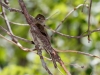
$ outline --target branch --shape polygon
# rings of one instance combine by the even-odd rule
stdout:
[[[4,7],[10,11],[15,12],[24,13],[20,10],[15,8],[11,8],[6,4],[1,2],[1,0],[0,0],[0,4]]]
[[[33,44],[33,42],[23,38],[13,35],[11,33],[1,26],[0,25],[0,29],[1,29],[8,34],[8,35],[20,40],[27,42],[31,44]]]
[[[90,32],[90,20],[91,12],[92,0],[90,0],[89,12],[88,17],[88,34]],[[88,35],[88,41],[90,41],[90,36]]]
[[[31,22],[33,22],[33,20],[31,18],[30,14],[29,14],[23,1],[24,0],[19,0],[19,4],[23,12],[23,14],[27,22],[27,24],[28,22],[30,26],[30,23],[35,24]]]
[[[24,24],[13,22],[9,21],[10,25],[11,24],[22,26],[29,26],[29,24]],[[5,20],[5,19],[2,15],[1,13],[0,16],[0,17]]]
[[[36,46],[37,52],[38,56],[39,55],[42,65],[48,73],[49,75],[53,75],[48,68],[46,64],[42,55],[42,51],[39,49],[40,48]]]
[[[23,47],[20,43],[16,43],[6,38],[2,35],[0,33],[0,37],[1,37],[10,42],[22,49],[23,51],[30,52],[34,50],[35,49],[30,49]]]
[[[83,52],[79,51],[71,50],[59,50],[55,49],[55,51],[59,52],[63,52],[66,53],[64,52],[76,53],[81,54],[92,57],[99,58],[100,60],[100,57],[95,55]]]
[[[86,5],[84,6],[88,7],[88,5],[82,4],[79,5],[69,12],[66,16],[60,23],[55,30],[56,32],[57,30],[68,17],[69,16],[76,10],[82,6]],[[52,33],[51,38],[53,35]]]
[[[60,35],[65,37],[68,38],[78,38],[76,39],[80,38],[85,37],[95,32],[100,31],[100,28],[93,30],[86,34],[78,36],[73,36],[64,34],[54,30],[47,26],[44,26],[49,29],[53,32]]]
[[[4,7],[2,7],[2,14],[6,23],[7,28],[11,35],[13,35],[13,33],[10,26],[8,19],[6,16]],[[13,42],[14,41],[16,44],[17,42],[17,40],[15,38],[11,36]]]
[[[83,6],[82,9],[82,13],[84,8],[85,2],[88,0],[84,0]]]

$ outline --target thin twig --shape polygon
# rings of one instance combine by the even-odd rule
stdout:
[[[54,15],[59,13],[59,11],[56,11],[56,12],[46,18],[46,20],[47,20],[53,16]]]
[[[71,74],[67,69],[63,62],[64,61],[58,61],[61,66],[68,75],[72,75]]]
[[[82,13],[84,8],[85,2],[88,0],[84,0],[83,6],[82,9]]]
[[[29,26],[29,24],[25,24],[13,22],[9,22],[12,24],[23,26]]]
[[[2,9],[2,14],[6,23],[8,30],[12,35],[13,33],[11,29],[8,19],[6,16],[4,7],[2,6],[1,5]],[[0,0],[0,2],[1,2],[1,1]]]
[[[69,15],[70,16],[73,12],[85,4],[81,4],[79,5],[69,12],[66,16],[59,24],[55,30],[56,32],[58,29],[66,19],[66,17],[67,19]],[[88,5],[84,5],[87,7],[88,7]],[[51,38],[53,35],[52,33]]]
[[[20,23],[12,22],[8,20],[10,24],[12,24],[22,26],[29,26],[29,24],[24,24]],[[1,13],[0,16],[0,17],[5,20],[5,19],[2,15]]]
[[[100,57],[95,55],[83,52],[79,51],[71,50],[59,50],[55,49],[55,51],[60,52],[65,52],[76,53],[85,55],[93,57],[98,58],[100,59]]]
[[[42,55],[42,51],[38,48],[40,47],[36,47],[37,51],[38,56],[39,55],[42,65],[48,73],[49,75],[53,75],[48,68],[46,64]]]
[[[20,40],[27,42],[31,44],[33,44],[32,41],[30,41],[24,38],[22,38],[18,36],[12,35],[11,33],[1,26],[0,25],[0,29],[1,29],[8,34],[8,35]]]
[[[6,4],[1,2],[1,0],[0,0],[0,4],[4,7],[10,11],[15,12],[24,13],[20,10],[15,8],[11,8]]]
[[[90,0],[89,10],[88,19],[88,34],[90,32],[90,20],[91,12],[92,0]],[[88,35],[88,41],[90,41],[90,36]]]
[[[57,66],[58,71],[63,75],[64,75],[58,67]]]
[[[86,34],[77,36],[73,36],[64,34],[54,30],[47,26],[44,26],[49,29],[53,32],[60,35],[65,37],[68,38],[78,38],[76,39],[80,38],[85,37],[95,32],[96,32],[100,31],[100,28],[93,30]]]
[[[8,19],[6,16],[4,7],[2,5],[2,14],[5,19],[4,19],[6,23],[7,28],[11,35],[13,35],[13,33],[10,26]],[[17,42],[17,40],[15,38],[11,36],[13,42],[14,41],[16,44]]]
[[[10,42],[22,49],[23,51],[30,52],[34,50],[35,49],[30,49],[23,47],[20,43],[16,43],[6,38],[2,35],[0,33],[0,37],[1,37]]]

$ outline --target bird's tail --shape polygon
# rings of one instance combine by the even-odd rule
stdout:
[[[49,53],[50,56],[53,62],[55,68],[57,68],[57,63],[55,62],[61,63],[59,64],[63,64],[63,62],[55,50],[51,47],[52,48],[46,49],[45,49],[47,53]]]
[[[55,52],[50,52],[50,56],[53,62],[55,68],[57,68],[57,66],[55,56]]]
[[[63,61],[61,59],[55,50],[53,48],[50,52],[50,55],[51,57],[55,68],[57,68],[57,66],[56,62],[58,62],[59,63]]]

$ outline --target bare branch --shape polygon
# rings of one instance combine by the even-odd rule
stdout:
[[[59,13],[59,11],[56,11],[56,12],[46,18],[46,20],[47,20],[53,16],[54,15]]]
[[[2,35],[0,33],[0,37],[1,37],[10,42],[22,49],[23,51],[30,52],[34,50],[35,49],[30,49],[23,47],[20,43],[16,43],[6,38]]]
[[[76,39],[80,38],[85,37],[95,32],[96,32],[100,31],[100,28],[93,30],[86,34],[78,36],[73,36],[64,34],[54,30],[49,27],[45,25],[45,27],[49,29],[53,32],[60,35],[65,37],[68,38],[78,38]]]
[[[19,4],[23,12],[24,16],[26,19],[26,20],[29,24],[29,26],[31,22],[32,24],[33,20],[31,18],[31,17],[28,12],[24,3],[23,0],[19,0]],[[34,24],[35,23],[33,23],[33,24]]]
[[[68,17],[69,16],[76,10],[82,6],[86,5],[84,6],[88,7],[88,5],[82,4],[79,5],[69,12],[66,16],[60,23],[55,30],[56,32],[57,30]],[[52,33],[51,38],[53,35]]]
[[[13,22],[9,21],[10,25],[11,24],[22,26],[29,26],[29,24],[25,24]],[[2,15],[1,13],[0,16],[0,17],[5,20],[5,19]]]
[[[57,66],[58,71],[63,75],[64,75],[58,67]]]
[[[84,7],[85,3],[87,0],[85,0],[83,4],[82,11],[83,12]]]
[[[88,17],[88,34],[90,32],[90,20],[91,12],[92,0],[90,0],[89,12]],[[90,36],[88,35],[88,41],[90,41]]]
[[[99,58],[100,60],[100,57],[95,55],[83,52],[79,51],[71,50],[59,50],[55,49],[55,51],[60,52],[65,52],[76,53],[86,55],[92,57]]]
[[[11,8],[6,4],[2,3],[1,0],[0,0],[0,4],[4,7],[10,11],[15,12],[24,13],[20,10],[15,8]]]
[[[31,44],[33,44],[32,41],[30,41],[26,39],[22,38],[18,36],[12,35],[11,33],[1,26],[0,25],[0,29],[1,29],[8,34],[8,35],[20,40],[27,42]]]
[[[39,49],[40,48],[36,46],[37,52],[37,53],[39,56],[41,60],[42,65],[48,73],[49,75],[53,75],[48,68],[46,64],[42,55],[42,51]]]
[[[10,26],[8,19],[6,16],[4,7],[2,7],[2,14],[5,19],[3,20],[5,20],[8,31],[12,34],[11,35],[13,35],[13,33]],[[11,36],[12,40],[16,43],[17,43],[17,40],[13,37]]]

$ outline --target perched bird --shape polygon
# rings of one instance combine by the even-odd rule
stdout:
[[[58,55],[55,51],[51,46],[50,40],[46,30],[44,26],[45,26],[45,20],[46,20],[45,17],[43,15],[39,14],[35,18],[36,21],[35,21],[35,24],[40,32],[39,30],[43,37],[46,37],[44,38],[46,40],[47,43],[44,42],[44,43],[37,37],[39,42],[42,49],[45,49],[47,53],[49,53],[52,60],[54,64],[55,68],[57,67],[56,61],[57,57],[59,57]],[[46,45],[47,45],[47,48]],[[57,57],[56,56],[57,56]]]

